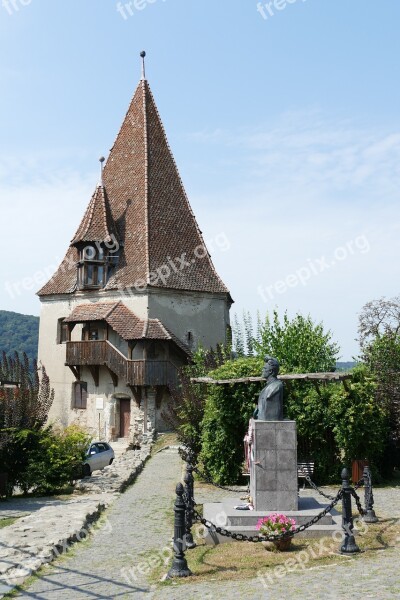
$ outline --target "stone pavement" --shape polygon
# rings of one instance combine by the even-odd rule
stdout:
[[[94,533],[87,542],[76,547],[71,556],[63,558],[45,568],[38,579],[26,591],[19,593],[18,598],[42,600],[129,598],[144,598],[148,600],[193,600],[248,599],[263,600],[302,599],[310,597],[314,600],[325,599],[392,599],[400,597],[400,577],[399,573],[400,553],[399,546],[356,557],[337,557],[333,564],[324,565],[303,571],[286,573],[283,579],[275,578],[271,583],[266,576],[243,581],[206,582],[196,583],[194,579],[182,587],[174,584],[167,587],[152,588],[146,581],[146,552],[157,549],[161,558],[168,557],[172,532],[169,515],[172,508],[175,484],[180,477],[182,464],[175,450],[170,450],[156,455],[150,461],[135,483],[121,496],[107,512],[108,523],[113,529],[103,528]],[[375,490],[376,510],[378,515],[400,518],[400,487]],[[195,496],[198,503],[211,498],[203,487]],[[212,500],[228,496],[227,492],[214,489],[212,493]]]
[[[107,526],[95,532],[88,541],[75,547],[70,558],[66,555],[44,569],[37,580],[25,591],[18,594],[18,598],[52,600],[69,600],[119,598],[132,598],[151,597],[151,589],[146,580],[145,574],[138,572],[142,564],[146,565],[145,558],[139,554],[157,548],[166,559],[170,554],[170,545],[172,533],[171,518],[176,483],[180,480],[182,463],[176,450],[167,450],[154,456],[132,486],[123,494],[117,500],[107,512]]]
[[[138,450],[128,451],[115,460],[113,464],[100,471],[96,471],[93,475],[78,482],[76,493],[65,498],[13,498],[0,503],[0,519],[21,517],[15,523],[0,529],[0,597],[13,586],[22,584],[30,574],[38,570],[42,565],[52,561],[62,553],[74,541],[83,539],[92,528],[92,523],[97,520],[101,512],[110,505],[141,471],[150,454],[150,442]]]

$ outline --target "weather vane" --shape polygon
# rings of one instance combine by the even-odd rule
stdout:
[[[105,160],[104,156],[101,156],[99,159],[101,172],[100,183],[102,187],[103,185],[103,167]]]
[[[146,52],[144,51],[143,50],[140,54],[140,55],[142,59],[142,78],[144,81],[146,77],[145,74],[145,62]]]

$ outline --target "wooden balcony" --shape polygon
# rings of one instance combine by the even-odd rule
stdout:
[[[177,382],[177,369],[173,363],[169,361],[149,360],[129,360],[116,348],[106,340],[101,340],[97,341],[66,342],[66,365],[74,369],[84,366],[88,366],[91,370],[95,367],[105,366],[113,375],[114,385],[118,385],[118,377],[127,385],[136,386],[158,386],[162,385],[175,386]]]

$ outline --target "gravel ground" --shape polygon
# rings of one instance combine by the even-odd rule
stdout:
[[[298,572],[286,572],[282,580],[277,576],[269,580],[263,573],[251,580],[242,581],[190,583],[182,587],[173,585],[156,589],[147,583],[145,573],[147,564],[145,555],[139,554],[159,547],[160,557],[168,556],[171,533],[170,519],[166,516],[171,514],[175,485],[181,475],[181,462],[176,452],[172,450],[159,453],[152,458],[136,481],[115,503],[107,513],[108,521],[112,528],[99,529],[86,543],[76,547],[72,556],[59,560],[42,571],[40,577],[25,591],[16,597],[43,600],[129,598],[145,598],[149,600],[186,600],[255,599],[272,600],[313,598],[318,599],[392,599],[400,597],[400,576],[398,567],[400,560],[400,544],[367,556],[345,557],[338,556],[334,563]],[[375,493],[375,509],[380,517],[400,517],[400,487],[377,489]],[[200,486],[195,496],[198,502],[213,501],[236,494]],[[308,495],[315,493],[305,489],[301,494]]]

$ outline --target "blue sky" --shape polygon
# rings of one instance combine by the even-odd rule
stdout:
[[[3,222],[3,255],[10,258],[1,262],[0,308],[38,315],[41,307],[34,293],[63,256],[98,180],[98,157],[110,149],[140,76],[139,52],[147,50],[147,74],[192,205],[219,272],[231,290],[237,312],[278,309],[308,313],[331,329],[346,361],[356,354],[357,315],[365,303],[374,298],[399,294],[399,262],[400,107],[399,42],[400,3],[394,0],[377,3],[370,0],[278,0],[260,3],[266,20],[254,0],[135,0],[130,10],[113,0],[14,0],[0,4],[0,193]]]

